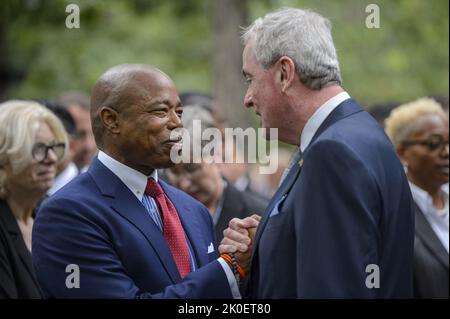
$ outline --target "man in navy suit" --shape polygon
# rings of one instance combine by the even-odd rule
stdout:
[[[33,233],[33,265],[39,282],[46,296],[58,298],[231,298],[239,295],[234,276],[226,261],[218,257],[211,218],[206,208],[191,197],[158,179],[157,169],[171,166],[170,153],[172,147],[179,147],[180,140],[170,133],[181,126],[182,107],[173,82],[161,71],[146,65],[119,65],[108,70],[97,82],[93,90],[91,101],[91,117],[94,134],[100,151],[87,173],[82,174],[46,201],[38,212]]]
[[[236,252],[236,259],[245,266],[252,250],[247,296],[257,298],[412,298],[414,218],[411,195],[403,169],[387,136],[373,118],[358,105],[341,86],[340,70],[328,20],[313,12],[299,9],[283,9],[256,20],[244,33],[243,72],[249,85],[244,102],[246,107],[254,107],[261,120],[263,128],[278,128],[278,136],[281,141],[298,146],[286,175],[259,223],[251,218],[231,220],[220,248],[221,252]],[[257,230],[254,238],[244,229],[256,226]]]

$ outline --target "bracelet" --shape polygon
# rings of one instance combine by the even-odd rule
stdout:
[[[232,269],[233,272],[236,278],[237,282],[243,281],[246,275],[245,271],[242,268],[237,262],[234,253],[225,253],[220,256],[224,259],[225,259]]]

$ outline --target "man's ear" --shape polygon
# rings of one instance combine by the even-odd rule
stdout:
[[[295,78],[296,73],[295,72],[295,64],[293,60],[289,57],[285,56],[282,56],[278,61],[277,63],[279,63],[279,68],[278,79],[281,87],[281,91],[284,93],[292,84]]]
[[[100,118],[104,126],[109,132],[113,134],[117,134],[120,132],[119,123],[119,115],[117,111],[109,107],[105,106],[102,106],[100,110]]]

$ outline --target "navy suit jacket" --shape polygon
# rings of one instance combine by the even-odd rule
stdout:
[[[47,297],[66,298],[232,298],[230,287],[222,266],[216,261],[217,250],[214,238],[214,231],[211,218],[206,208],[188,195],[161,181],[161,185],[177,210],[185,232],[189,239],[194,253],[198,269],[181,280],[171,253],[162,234],[142,204],[121,180],[96,158],[87,173],[79,176],[47,200],[40,208],[34,225],[32,259],[37,278]],[[73,277],[67,277],[75,274],[74,270],[66,272],[66,267],[72,263],[79,267],[79,288],[67,288],[66,279],[74,284]]]
[[[413,256],[414,222],[413,204],[408,183],[401,164],[392,145],[383,130],[369,114],[361,109],[355,101],[351,99],[343,102],[329,115],[319,128],[308,147],[303,151],[302,158],[290,171],[266,210],[257,231],[247,294],[254,298],[412,298],[413,286]],[[370,288],[376,281],[375,277],[377,272],[371,265],[376,265],[379,270],[379,288]]]

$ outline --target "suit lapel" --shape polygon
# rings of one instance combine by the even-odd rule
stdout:
[[[19,256],[21,260],[28,272],[30,277],[33,281],[35,283],[36,287],[40,287],[39,286],[33,274],[31,262],[31,255],[23,241],[24,240],[20,237],[18,235],[15,239],[15,243],[14,243],[17,250]]]
[[[162,233],[151,218],[143,205],[120,179],[107,168],[96,158],[90,167],[89,172],[99,187],[106,201],[109,202],[111,208],[133,225],[140,231],[157,254],[163,266],[174,283],[179,282],[181,278],[166,241]]]
[[[415,204],[415,215],[416,231],[416,235],[421,238],[421,239],[431,252],[435,255],[436,259],[440,261],[448,270],[449,268],[449,261],[448,254],[446,250],[426,219],[417,204]]]
[[[304,151],[303,154],[306,154],[307,150],[313,143],[327,128],[331,126],[338,121],[353,114],[358,113],[363,111],[356,101],[350,98],[344,101],[335,108],[328,116],[319,127],[308,146]]]
[[[39,287],[37,280],[36,280],[32,269],[31,260],[31,255],[27,248],[22,236],[20,229],[14,216],[6,201],[0,200],[0,218],[3,218],[5,224],[8,232],[11,236],[16,251],[20,259],[28,273],[30,278],[31,278],[37,287]]]
[[[280,187],[274,195],[263,215],[261,221],[259,225],[256,233],[254,242],[255,242],[252,259],[255,258],[255,254],[256,254],[261,235],[268,222],[270,213],[276,204],[283,196],[289,192],[301,171],[301,166],[296,163],[291,169],[283,182]]]

